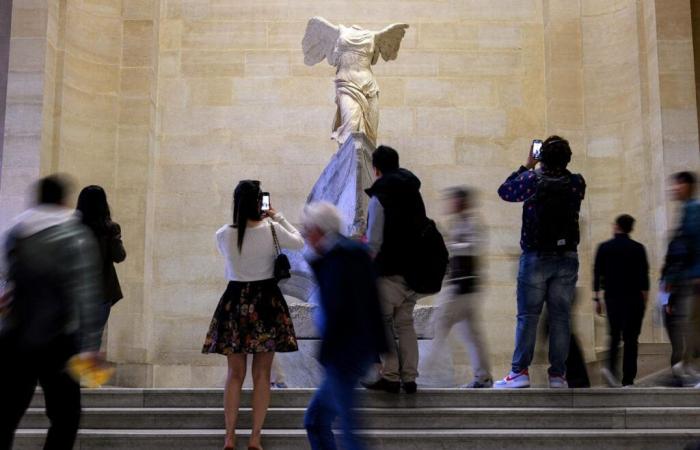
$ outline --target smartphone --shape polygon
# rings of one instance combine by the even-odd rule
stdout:
[[[262,195],[262,203],[261,210],[264,211],[268,211],[270,208],[270,194],[267,192],[263,192]]]
[[[539,160],[540,158],[541,150],[543,145],[543,141],[538,139],[534,139],[536,140],[533,140],[532,149],[532,153],[535,160]]]

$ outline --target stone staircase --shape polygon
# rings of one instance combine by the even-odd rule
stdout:
[[[363,417],[361,433],[366,437],[369,448],[386,450],[433,449],[618,449],[681,450],[688,442],[700,441],[700,389],[641,388],[569,390],[534,389],[511,391],[438,389],[423,390],[414,396],[360,392],[360,406]],[[84,391],[83,401],[84,415],[76,449],[214,449],[223,447],[223,424],[222,389],[140,389],[108,388]],[[266,450],[308,449],[302,424],[304,410],[313,391],[308,389],[287,389],[274,391],[263,440]],[[15,449],[40,449],[48,423],[44,415],[42,393],[38,391],[16,435]],[[244,408],[240,417],[239,448],[244,448],[250,424],[250,408]],[[250,391],[245,391],[243,405],[250,405]]]

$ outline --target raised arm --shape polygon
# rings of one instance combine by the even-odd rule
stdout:
[[[498,192],[499,196],[504,200],[510,202],[523,202],[529,199],[536,191],[537,175],[533,170],[529,170],[522,165],[518,170],[510,175],[503,184],[499,187]]]
[[[277,212],[270,217],[275,223],[275,228],[278,238],[280,247],[293,250],[298,250],[304,247],[304,240],[300,232],[290,223],[286,219],[281,213]]]

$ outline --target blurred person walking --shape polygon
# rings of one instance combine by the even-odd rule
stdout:
[[[304,422],[312,450],[333,450],[337,448],[332,430],[333,421],[336,417],[340,418],[342,449],[355,450],[365,448],[354,432],[357,425],[354,408],[355,386],[379,353],[385,352],[388,346],[381,315],[375,276],[371,258],[367,248],[341,235],[341,217],[339,211],[328,202],[307,204],[302,217],[304,235],[309,245],[319,257],[309,262],[318,282],[320,293],[318,322],[321,338],[319,360],[325,370],[325,376],[308,407]]]
[[[99,251],[92,232],[82,224],[73,210],[65,206],[68,187],[66,182],[58,176],[51,176],[38,181],[38,203],[19,216],[8,233],[5,250],[8,267],[8,281],[12,288],[9,305],[3,305],[6,325],[0,336],[0,358],[4,366],[0,373],[0,385],[3,390],[0,402],[0,449],[5,450],[11,448],[15,430],[29,405],[38,382],[43,390],[47,415],[51,423],[45,443],[44,449],[71,449],[74,444],[81,416],[80,386],[66,371],[68,361],[76,355],[97,364],[103,299],[100,272]]]
[[[475,210],[475,192],[468,187],[455,187],[447,190],[445,195],[446,213],[451,216],[447,244],[450,255],[448,275],[445,286],[439,295],[437,309],[433,319],[434,333],[429,354],[425,363],[425,367],[433,367],[436,359],[441,352],[449,352],[448,336],[453,326],[457,329],[469,353],[473,377],[472,381],[462,387],[469,388],[490,388],[493,384],[488,357],[488,353],[482,323],[479,289],[481,279],[479,258],[484,246],[484,232]]]
[[[504,200],[510,202],[524,202],[522,220],[521,242],[522,254],[520,259],[517,289],[517,323],[515,344],[511,372],[502,380],[494,384],[495,388],[522,388],[530,386],[528,369],[533,359],[538,323],[544,304],[547,304],[549,327],[549,386],[553,388],[567,388],[566,364],[571,338],[571,306],[574,298],[579,266],[577,248],[580,239],[579,224],[579,210],[585,194],[586,184],[581,174],[573,174],[566,169],[571,159],[572,154],[568,141],[558,136],[551,136],[543,143],[539,156],[534,153],[534,144],[530,149],[526,163],[515,172],[499,187],[498,194]],[[541,167],[535,170],[539,162]]]
[[[700,353],[700,202],[695,197],[697,180],[696,175],[690,172],[678,172],[671,177],[672,186],[671,190],[673,198],[681,204],[681,211],[678,225],[669,244],[663,274],[663,280],[666,290],[671,294],[665,311],[674,323],[672,342],[683,342],[682,360],[673,366],[673,374],[688,385],[700,382],[700,373],[695,360]]]
[[[645,247],[632,239],[630,235],[634,227],[635,220],[631,215],[624,214],[616,218],[613,228],[613,238],[603,243],[598,247],[595,258],[593,286],[595,307],[598,314],[602,314],[603,309],[600,299],[600,291],[604,290],[610,337],[608,366],[601,369],[601,373],[606,382],[612,387],[633,385],[637,373],[638,341],[649,293],[649,267]],[[617,374],[618,352],[621,338],[624,342],[622,379],[621,384]]]
[[[127,256],[123,244],[121,234],[121,228],[118,223],[112,221],[110,209],[104,189],[100,186],[92,185],[84,188],[79,195],[76,209],[80,214],[84,225],[91,229],[97,241],[102,262],[103,310],[100,337],[101,339],[110,314],[111,307],[124,297],[122,292],[114,264],[123,262]]]
[[[225,421],[226,425],[225,449],[235,449],[235,433],[242,388],[246,372],[247,354],[253,354],[252,373],[254,387],[252,398],[252,429],[248,449],[261,449],[261,433],[270,400],[271,378],[271,366],[276,352],[293,352],[298,350],[297,340],[287,304],[278,286],[275,277],[275,262],[280,248],[299,250],[305,245],[301,234],[279,213],[273,209],[262,212],[262,193],[259,181],[243,180],[236,187],[233,197],[233,224],[224,226],[216,232],[217,248],[226,261],[226,275],[229,283],[215,310],[203,348],[202,353],[218,353],[226,356],[228,361],[228,375],[224,392]]]

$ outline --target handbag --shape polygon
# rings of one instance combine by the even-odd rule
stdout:
[[[291,274],[290,272],[291,266],[288,257],[282,253],[274,226],[272,222],[270,222],[270,227],[272,234],[275,248],[277,255],[274,264],[274,279],[278,282],[282,280],[291,278]]]

